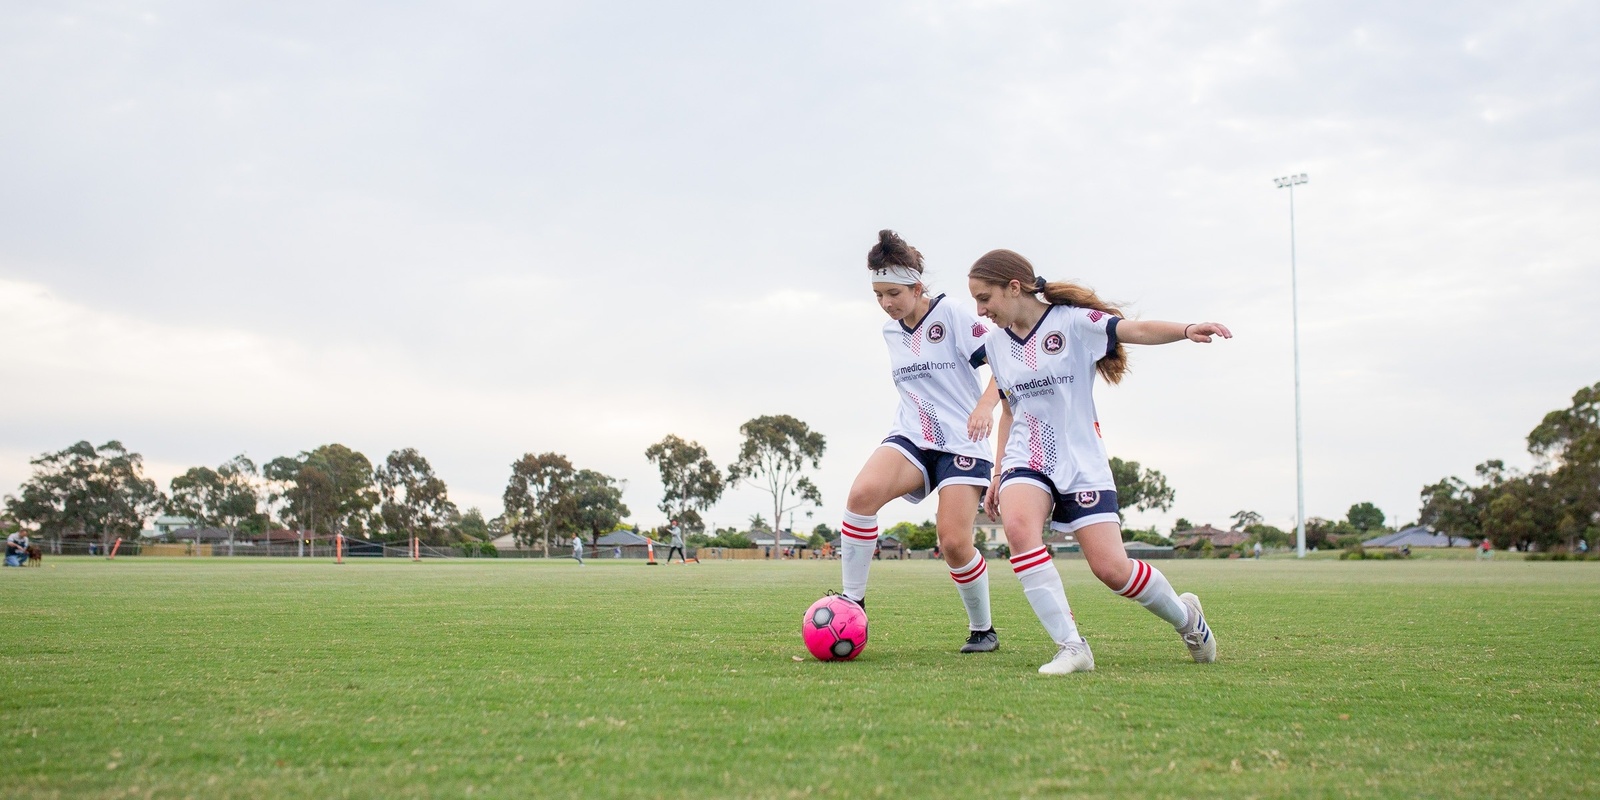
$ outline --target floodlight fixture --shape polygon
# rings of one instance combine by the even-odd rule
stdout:
[[[1302,413],[1299,345],[1298,334],[1298,301],[1293,191],[1295,186],[1308,183],[1308,176],[1305,172],[1273,179],[1277,188],[1288,188],[1290,201],[1291,263],[1291,294],[1294,366],[1297,494],[1297,557],[1303,558],[1306,552],[1303,452]]]

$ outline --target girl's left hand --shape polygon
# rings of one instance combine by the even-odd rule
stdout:
[[[1219,323],[1205,322],[1191,325],[1186,328],[1186,338],[1197,343],[1210,343],[1213,336],[1220,336],[1225,339],[1232,339],[1232,334],[1227,327]]]
[[[975,410],[969,417],[967,424],[967,433],[971,441],[980,441],[988,438],[992,430],[993,424],[992,411],[984,413],[980,410]]]

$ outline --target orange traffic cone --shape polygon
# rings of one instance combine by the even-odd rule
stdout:
[[[659,562],[655,561],[653,546],[653,540],[647,539],[647,565],[655,565]]]

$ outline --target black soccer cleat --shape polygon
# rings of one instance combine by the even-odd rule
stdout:
[[[960,649],[961,653],[991,652],[998,649],[998,640],[996,631],[992,628],[982,631],[971,631],[968,640]]]

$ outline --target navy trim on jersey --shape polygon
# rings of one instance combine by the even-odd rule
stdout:
[[[937,305],[946,295],[940,294],[931,301],[928,309],[915,327],[907,327],[903,320],[899,322],[900,326],[905,333],[913,333],[925,323],[928,317],[932,314],[934,309]]]
[[[987,363],[986,345],[981,345],[974,352],[969,359],[969,364],[974,370]]]
[[[1121,319],[1113,314],[1108,321],[1106,330],[1107,332],[1108,342],[1106,356],[1109,357],[1114,354],[1118,343],[1116,332],[1116,328]]]
[[[1049,314],[1056,306],[1050,305],[1035,324],[1025,337],[1017,337],[1015,333],[1007,326],[1006,333],[1019,344],[1026,343],[1037,331],[1042,325]]]

